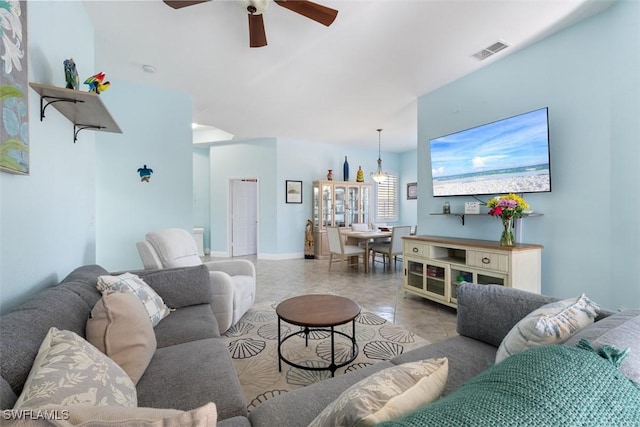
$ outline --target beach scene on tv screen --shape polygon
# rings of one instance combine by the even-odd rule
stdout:
[[[430,147],[434,196],[543,192],[550,191],[549,145],[548,138],[547,111],[545,108],[431,140]]]

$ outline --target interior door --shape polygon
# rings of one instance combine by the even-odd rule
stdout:
[[[237,179],[231,181],[231,202],[232,208],[231,219],[232,223],[231,228],[231,256],[239,256],[257,254],[257,179]]]

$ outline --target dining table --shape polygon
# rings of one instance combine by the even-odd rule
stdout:
[[[341,235],[345,236],[348,244],[358,245],[363,242],[365,251],[364,257],[365,273],[369,273],[369,243],[374,242],[381,239],[390,238],[393,232],[389,231],[376,230],[364,231],[360,231],[342,230]]]

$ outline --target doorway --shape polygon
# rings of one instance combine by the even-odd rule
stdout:
[[[231,228],[230,240],[231,248],[231,257],[257,254],[257,194],[258,179],[254,178],[245,178],[243,179],[232,179],[230,184]]]

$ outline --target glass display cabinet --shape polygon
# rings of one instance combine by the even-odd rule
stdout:
[[[369,224],[370,220],[370,205],[372,184],[355,182],[318,180],[313,182],[313,214],[315,249],[315,258],[324,258],[329,256],[328,245],[326,234],[326,226],[337,226],[343,228],[349,228],[352,224],[359,223]]]

